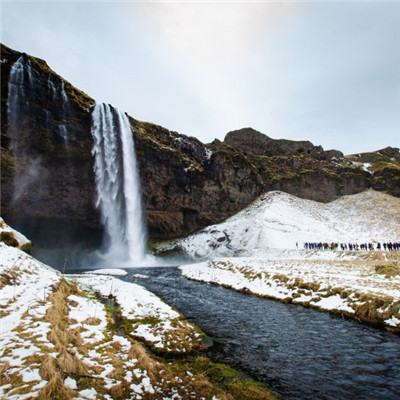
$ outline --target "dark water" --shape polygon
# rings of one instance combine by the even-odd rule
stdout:
[[[275,390],[288,399],[400,399],[400,337],[365,325],[313,310],[247,295],[220,287],[187,280],[181,276],[177,268],[166,267],[162,268],[137,268],[128,270],[129,274],[123,279],[141,284],[161,297],[168,303],[176,308],[205,331],[215,342],[210,355],[214,360],[225,362],[246,372],[258,380],[266,382]],[[150,279],[142,279],[132,276],[137,273],[147,275]]]

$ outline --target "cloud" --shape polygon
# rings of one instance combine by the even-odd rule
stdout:
[[[154,39],[163,43],[171,57],[177,58],[187,77],[187,82],[198,94],[202,100],[210,105],[211,118],[217,122],[215,128],[204,136],[202,140],[212,140],[218,130],[221,137],[226,132],[227,127],[239,127],[246,119],[244,112],[246,108],[237,90],[236,71],[245,62],[253,42],[261,39],[268,40],[269,32],[273,32],[276,25],[295,9],[296,5],[289,3],[251,3],[235,2],[231,3],[217,2],[196,2],[180,3],[140,3],[133,6],[141,13],[144,22],[153,33]]]
[[[389,145],[400,146],[400,102],[399,93],[400,69],[399,26],[400,3],[231,2],[107,2],[19,3],[3,2],[3,39],[6,45],[44,59],[57,72],[97,100],[111,103],[139,119],[151,121],[207,141],[223,137],[226,132],[245,126],[251,126],[274,137],[311,140],[326,147],[335,147],[346,152],[370,150]]]

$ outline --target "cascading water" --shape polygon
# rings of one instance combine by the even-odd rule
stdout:
[[[26,98],[25,93],[33,81],[31,63],[29,59],[24,63],[24,56],[21,56],[14,64],[11,69],[8,87],[8,102],[7,106],[8,114],[8,122],[11,127],[15,128],[29,107],[29,103]]]
[[[92,126],[94,167],[97,196],[96,206],[100,209],[106,235],[102,257],[107,264],[119,265],[128,262],[139,266],[146,256],[146,235],[142,217],[139,177],[137,171],[135,151],[134,146],[133,133],[126,115],[106,104],[96,104],[92,114]]]
[[[29,114],[31,101],[42,102],[43,106],[42,110],[44,117],[46,128],[52,131],[57,131],[67,144],[69,140],[68,130],[66,125],[70,112],[70,104],[64,81],[54,82],[54,78],[49,72],[46,83],[42,82],[43,78],[34,73],[32,62],[26,55],[22,55],[13,65],[10,72],[10,76],[8,88],[8,119],[11,130],[18,132],[23,129],[21,122],[23,123],[25,116]],[[47,85],[47,93],[43,90],[43,84]]]
[[[8,127],[7,133],[10,138],[10,148],[19,161],[15,168],[13,200],[17,201],[27,193],[31,194],[31,190],[35,187],[43,184],[43,177],[46,173],[41,163],[41,153],[35,151],[30,144],[36,140],[38,134],[36,126],[40,126],[43,131],[47,131],[49,138],[53,134],[62,138],[65,146],[66,156],[68,156],[68,144],[70,139],[66,125],[70,112],[70,105],[64,82],[55,78],[50,73],[45,77],[26,54],[20,56],[11,68],[8,86],[8,101],[7,105]],[[44,86],[48,90],[43,90]]]
[[[63,137],[66,144],[68,146],[69,141],[69,137],[67,127],[64,122],[69,118],[70,105],[68,96],[66,92],[64,80],[61,83],[61,90],[62,110],[62,114],[63,122],[60,126],[60,132],[62,137]]]
[[[24,193],[32,185],[36,183],[38,175],[36,166],[37,166],[36,160],[29,160],[24,147],[23,141],[18,140],[19,134],[25,130],[25,116],[28,114],[30,105],[29,100],[26,95],[27,90],[33,85],[33,79],[31,63],[29,59],[25,60],[25,56],[21,56],[14,64],[11,69],[8,87],[8,101],[7,106],[8,128],[8,134],[11,140],[10,147],[14,154],[18,155],[20,161],[20,165],[28,165],[25,169],[19,168],[15,168],[13,197],[13,201],[18,201]]]

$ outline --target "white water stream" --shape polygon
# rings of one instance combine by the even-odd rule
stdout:
[[[105,230],[105,238],[101,257],[106,265],[113,266],[120,266],[124,264],[139,265],[144,261],[146,254],[146,232],[142,216],[140,188],[140,183],[137,170],[133,133],[126,115],[109,105],[97,103],[92,114],[92,127],[94,166],[97,196],[97,206],[100,210]]]

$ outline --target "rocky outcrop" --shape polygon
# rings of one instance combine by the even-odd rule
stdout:
[[[265,156],[283,156],[302,155],[320,159],[343,158],[343,153],[336,150],[324,151],[322,147],[313,145],[310,141],[295,141],[283,139],[278,139],[280,140],[270,138],[266,135],[251,128],[244,128],[239,130],[229,132],[225,137],[224,142],[238,148],[246,154]]]
[[[143,198],[143,204],[150,238],[166,239],[185,235],[212,223],[216,223],[239,211],[265,191],[282,190],[301,197],[326,202],[344,194],[357,193],[371,186],[371,173],[363,169],[358,162],[343,158],[342,152],[325,151],[320,147],[304,141],[275,140],[249,128],[229,133],[223,142],[216,140],[206,146],[197,139],[173,132],[157,125],[129,118],[134,134]],[[57,247],[71,239],[76,242],[89,241],[86,245],[97,247],[101,239],[102,229],[99,213],[95,206],[95,181],[93,171],[91,124],[91,114],[95,101],[59,76],[42,60],[23,54],[2,46],[1,103],[2,160],[1,181],[1,212],[6,220],[31,237],[35,244]],[[18,60],[25,66],[24,96],[24,101],[12,106],[19,112],[17,127],[8,106],[10,71]],[[390,176],[385,172],[385,180],[396,182],[398,175]],[[384,183],[382,191],[389,189],[389,183]]]
[[[374,152],[362,153],[346,156],[346,159],[351,161],[356,165],[362,164],[371,174],[371,188],[379,191],[383,191],[400,198],[400,148],[387,147],[385,148]]]
[[[245,128],[227,134],[224,141],[244,153],[256,168],[263,182],[264,191],[275,190],[281,190],[302,198],[323,202],[328,202],[342,195],[358,193],[369,187],[371,174],[367,171],[362,170],[358,164],[353,164],[344,158],[341,152],[334,150],[326,151],[320,146],[314,146],[311,142],[305,141],[275,140],[250,128]]]

